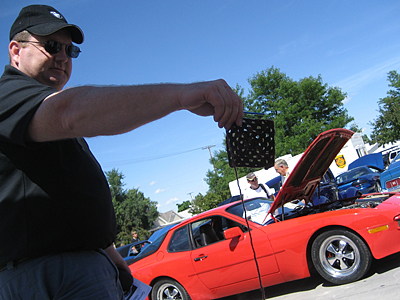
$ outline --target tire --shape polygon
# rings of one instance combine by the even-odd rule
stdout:
[[[353,233],[347,230],[339,230],[330,230],[319,235],[312,244],[311,255],[313,264],[318,273],[326,280],[334,284],[344,284],[358,280],[364,276],[368,271],[372,262],[372,256],[370,251],[365,242],[359,237]]]
[[[168,300],[172,299],[183,300],[190,300],[190,297],[186,291],[181,284],[180,285],[177,281],[170,279],[165,279],[158,281],[154,286],[151,295],[152,296],[152,300]]]

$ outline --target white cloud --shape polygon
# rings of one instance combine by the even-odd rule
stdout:
[[[157,181],[152,181],[152,183],[151,181],[149,185],[151,186],[157,183],[155,182]]]
[[[165,189],[158,189],[155,191],[155,195],[156,194],[167,191],[168,189],[169,188]]]
[[[392,70],[398,68],[400,65],[400,55],[399,57],[395,57],[385,61],[372,67],[357,73],[349,77],[348,77],[333,85],[341,87],[343,91],[353,90],[357,90],[364,86],[369,84],[378,78],[387,78],[387,73]]]
[[[166,205],[168,205],[178,201],[180,199],[178,198],[172,198],[166,202]]]

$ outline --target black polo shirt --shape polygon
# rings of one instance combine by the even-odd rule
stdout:
[[[57,90],[41,84],[11,66],[6,66],[0,81],[0,266],[17,259],[41,256],[47,254],[68,251],[94,250],[107,247],[114,241],[116,230],[115,214],[107,181],[98,163],[91,153],[85,141],[81,138],[39,143],[26,142],[25,135],[29,122],[42,101]]]

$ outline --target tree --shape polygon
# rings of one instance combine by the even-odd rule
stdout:
[[[343,101],[347,95],[336,87],[331,87],[323,83],[320,75],[316,78],[311,76],[297,81],[291,79],[277,68],[272,67],[257,74],[248,80],[251,86],[250,94],[244,98],[244,105],[246,110],[265,114],[263,118],[274,120],[275,126],[275,144],[276,156],[280,156],[288,154],[296,155],[304,151],[315,138],[323,131],[334,128],[342,128],[351,122],[354,118],[348,116],[347,111],[343,106]]]
[[[209,210],[218,206],[218,202],[219,203],[223,201],[220,195],[216,194],[214,194],[208,191],[204,196],[200,193],[196,195],[192,205],[189,211],[190,213],[194,214],[198,214],[205,211]]]
[[[180,204],[176,204],[178,208],[178,213],[185,210],[190,208],[191,204],[191,201],[187,200]]]
[[[215,166],[216,174],[214,170],[210,171],[210,170],[207,171],[205,180],[209,187],[206,195],[198,194],[192,202],[190,213],[196,214],[216,207],[220,203],[231,197],[229,186],[229,182],[230,182],[236,179],[236,174],[234,169],[229,166],[228,156],[226,150],[222,150],[218,151],[214,151],[213,156],[210,160],[210,164]],[[237,168],[238,178],[239,178],[254,170],[251,168]]]
[[[394,142],[400,139],[400,75],[395,71],[390,71],[388,74],[389,87],[393,88],[387,92],[387,97],[383,98],[378,101],[379,109],[379,114],[377,119],[370,123],[371,126],[373,126],[373,132],[371,136],[372,141],[378,143],[382,145],[387,143]]]
[[[276,156],[290,154],[295,155],[305,151],[312,141],[323,131],[334,128],[342,128],[354,120],[347,115],[347,111],[343,106],[343,101],[347,95],[336,87],[330,87],[322,82],[321,75],[317,78],[309,77],[302,79],[298,82],[291,79],[277,68],[272,67],[253,76],[249,81],[251,88],[248,96],[244,96],[244,89],[238,85],[233,89],[243,99],[245,110],[252,112],[264,113],[263,118],[274,120],[275,126],[275,150]],[[205,196],[198,194],[192,204],[191,213],[198,213],[215,207],[221,202],[231,197],[228,183],[236,179],[235,169],[229,167],[228,157],[225,149],[215,153],[210,161],[216,168],[216,172],[208,170],[205,180],[210,187]],[[237,168],[237,178],[244,177],[247,173],[258,170],[251,168]]]
[[[158,213],[155,201],[152,201],[148,198],[144,197],[144,194],[137,189],[123,190],[124,185],[123,181],[124,175],[114,168],[111,171],[105,172],[110,188],[116,217],[117,227],[117,238],[115,243],[118,247],[121,243],[127,244],[132,240],[131,231],[135,229],[138,233],[138,236],[142,239],[150,234],[149,230],[151,229],[153,223],[158,216]]]

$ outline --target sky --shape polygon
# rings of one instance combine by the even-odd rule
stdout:
[[[78,58],[73,60],[73,73],[67,87],[87,85],[117,85],[163,83],[187,83],[224,78],[232,88],[239,84],[248,95],[250,86],[248,80],[258,73],[271,67],[278,68],[289,77],[296,81],[309,76],[319,77],[330,87],[338,87],[347,95],[344,106],[359,128],[363,129],[365,134],[370,135],[372,130],[369,124],[378,116],[378,100],[386,96],[389,89],[387,75],[392,70],[400,71],[400,20],[400,4],[398,0],[332,1],[210,0],[150,0],[146,1],[130,0],[119,1],[91,0],[64,1],[52,0],[46,1],[1,1],[0,8],[0,46],[3,51],[0,57],[0,65],[8,64],[9,29],[22,7],[32,4],[48,4],[59,10],[70,23],[78,25],[85,33],[85,41],[80,47],[82,52]],[[116,169],[123,174],[126,189],[138,188],[145,196],[158,203],[158,211],[178,210],[176,205],[191,199],[199,193],[206,194],[208,187],[204,180],[207,171],[211,170],[209,146],[212,153],[226,148],[223,142],[225,130],[218,127],[211,117],[200,117],[185,111],[179,111],[123,135],[87,139],[89,146],[105,172]]]

